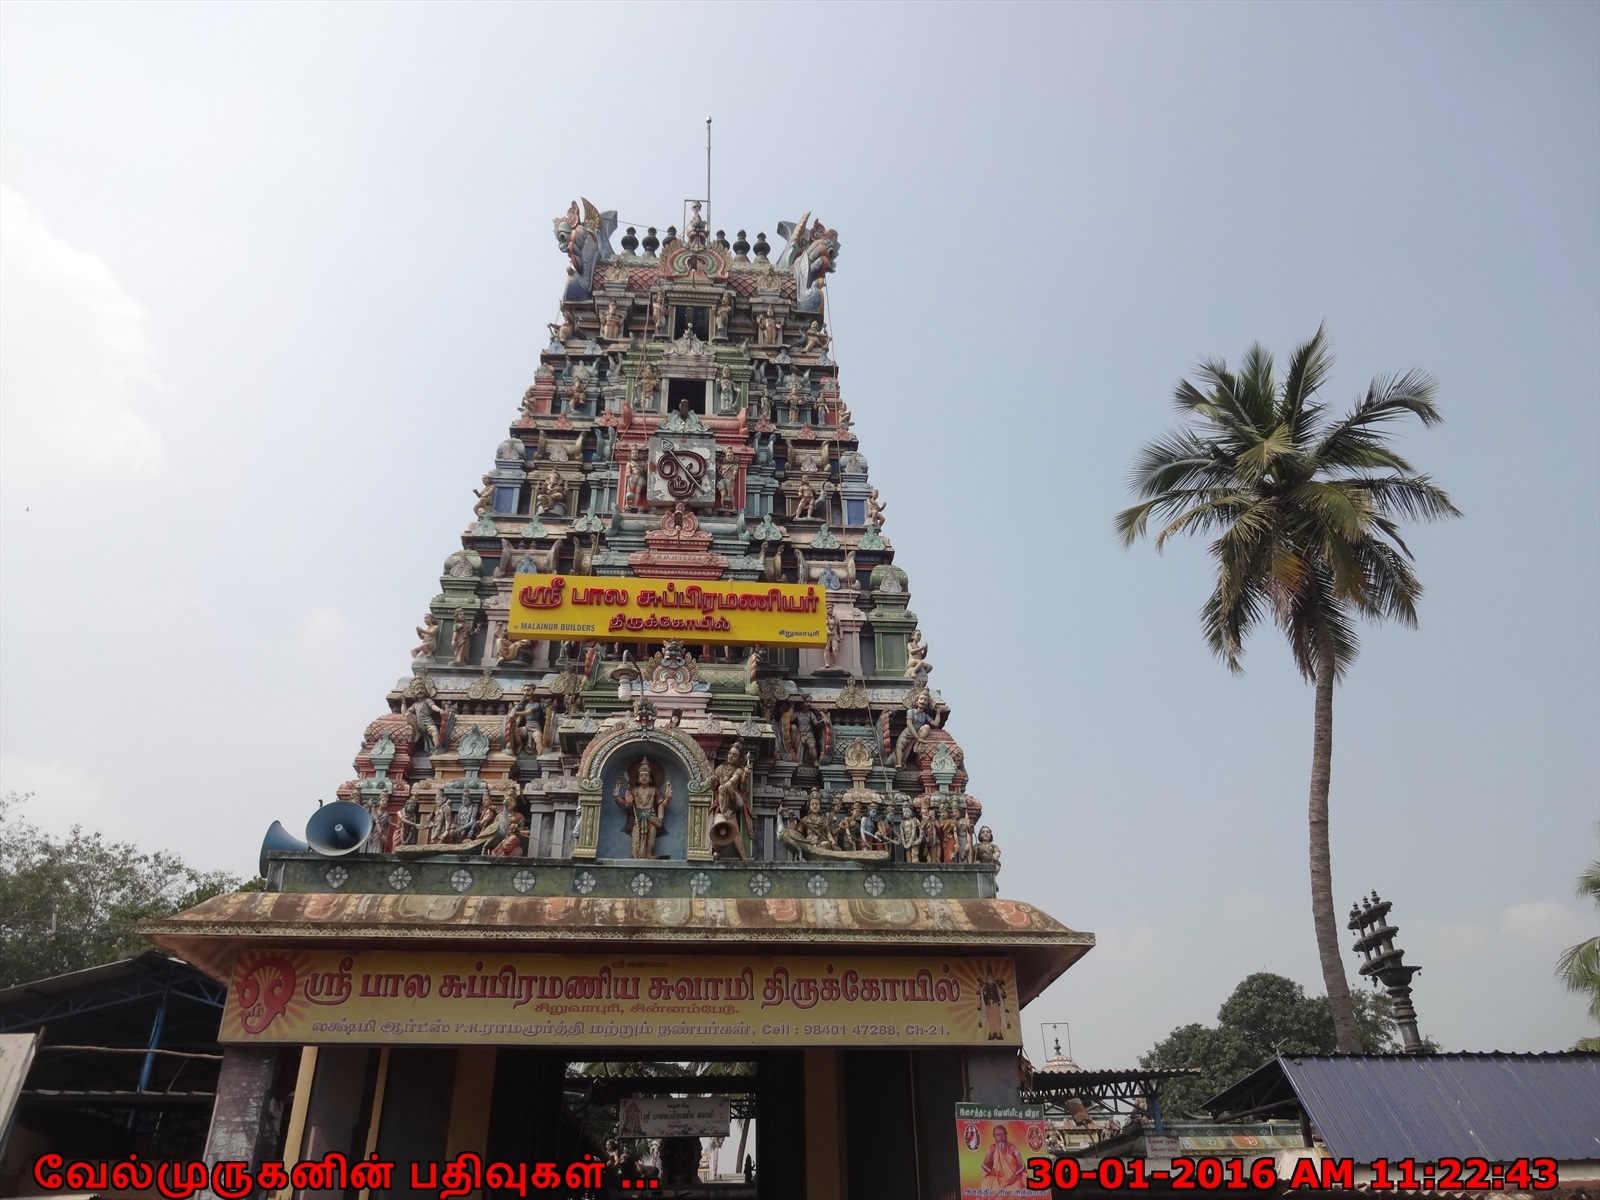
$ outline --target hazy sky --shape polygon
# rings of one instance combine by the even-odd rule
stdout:
[[[1328,397],[1344,405],[1374,376],[1420,366],[1439,377],[1445,426],[1404,431],[1403,451],[1449,489],[1466,518],[1411,534],[1426,592],[1420,630],[1373,629],[1336,705],[1332,859],[1338,910],[1374,886],[1394,900],[1424,1029],[1449,1049],[1555,1050],[1597,1030],[1551,976],[1556,953],[1596,928],[1571,892],[1600,820],[1600,6],[1589,4],[961,6],[47,5],[0,7],[3,365],[0,448],[0,744],[5,789],[34,790],[33,818],[55,829],[76,820],[245,875],[271,819],[294,827],[346,777],[362,731],[408,663],[413,633],[534,369],[565,273],[550,224],[577,195],[664,228],[704,186],[704,116],[717,119],[712,226],[766,233],[809,210],[840,231],[842,254],[828,290],[843,382],[959,738],[1006,857],[1001,889],[1099,937],[1098,946],[1025,1014],[1035,1058],[1041,1021],[1068,1021],[1080,1063],[1122,1067],[1181,1022],[1207,1021],[1244,974],[1273,969],[1321,992],[1309,917],[1305,816],[1313,698],[1268,630],[1235,679],[1206,652],[1196,614],[1209,586],[1204,545],[1122,551],[1110,527],[1135,452],[1172,422],[1171,387],[1204,354],[1236,359],[1255,339],[1286,356],[1325,320],[1339,359]]]

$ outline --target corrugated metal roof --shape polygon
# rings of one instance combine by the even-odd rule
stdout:
[[[1331,1155],[1365,1161],[1410,1157],[1429,1162],[1445,1157],[1479,1156],[1496,1162],[1521,1157],[1549,1157],[1564,1160],[1600,1160],[1600,1054],[1570,1053],[1542,1054],[1497,1053],[1375,1056],[1283,1056],[1276,1060]]]

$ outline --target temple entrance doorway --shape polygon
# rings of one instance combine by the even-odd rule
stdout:
[[[563,1131],[574,1143],[562,1149],[562,1157],[575,1159],[597,1146],[616,1175],[617,1192],[637,1194],[639,1181],[657,1180],[661,1187],[649,1190],[663,1196],[755,1200],[758,1068],[753,1060],[672,1061],[605,1060],[568,1062],[563,1091]],[[621,1179],[630,1179],[634,1187],[622,1190]]]
[[[501,1048],[497,1058],[487,1157],[572,1163],[591,1157],[607,1164],[603,1189],[581,1194],[609,1200],[642,1195],[687,1200],[772,1200],[790,1196],[803,1168],[804,1114],[798,1085],[803,1069],[801,1051],[687,1050],[674,1059],[620,1056],[598,1048],[590,1053]]]

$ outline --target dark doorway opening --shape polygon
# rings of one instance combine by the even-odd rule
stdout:
[[[701,415],[707,414],[708,387],[706,381],[696,380],[673,379],[668,381],[668,407],[670,412],[678,412],[681,404],[687,402],[688,411]]]
[[[707,342],[710,338],[710,309],[705,307],[680,305],[676,307],[674,314],[673,333],[674,339],[682,337],[687,332],[691,331],[702,340]]]

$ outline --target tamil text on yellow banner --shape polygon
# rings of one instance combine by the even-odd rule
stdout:
[[[518,574],[515,578],[507,635],[516,640],[676,640],[708,643],[815,646],[826,645],[826,595],[821,586],[737,581],[686,581],[666,579]]]
[[[219,1040],[235,1043],[354,1043],[695,1046],[1019,1044],[1013,963],[1005,958],[800,957],[502,955],[381,951],[353,952],[266,949],[243,952],[236,963]]]

